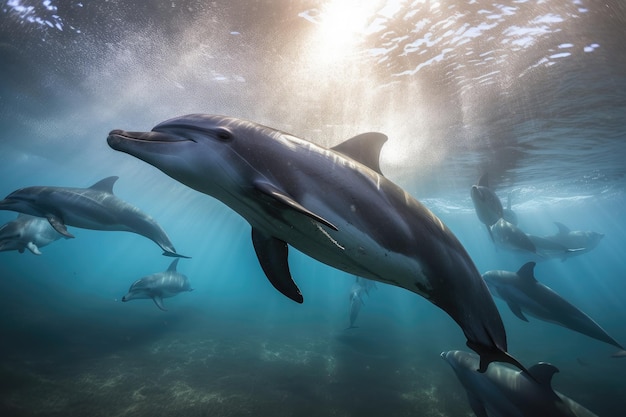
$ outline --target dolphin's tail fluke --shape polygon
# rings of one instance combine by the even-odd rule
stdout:
[[[171,257],[181,258],[190,259],[191,257],[186,256],[173,252],[168,251],[164,251],[163,254],[164,256]]]
[[[483,373],[486,371],[491,362],[501,362],[508,363],[528,373],[528,371],[520,362],[507,352],[496,347],[492,346],[487,346],[473,342],[468,340],[466,345],[480,355],[480,362],[478,372]]]

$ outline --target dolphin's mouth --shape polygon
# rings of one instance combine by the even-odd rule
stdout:
[[[117,129],[110,132],[107,138],[107,142],[112,148],[117,149],[116,146],[120,146],[125,142],[139,142],[162,143],[169,143],[191,141],[191,139],[163,132],[157,132],[153,131],[147,132],[129,132]]]

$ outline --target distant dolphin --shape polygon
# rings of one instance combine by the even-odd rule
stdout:
[[[229,117],[196,114],[175,118],[159,124],[150,132],[111,131],[107,140],[113,149],[131,154],[153,165],[172,177],[196,190],[217,198],[245,218],[252,227],[252,241],[262,269],[274,287],[296,302],[303,302],[303,297],[290,274],[287,258],[289,244],[317,260],[349,273],[398,286],[421,295],[448,313],[462,328],[469,346],[481,355],[481,371],[494,359],[523,366],[508,354],[505,330],[495,304],[469,255],[455,236],[435,215],[406,192],[382,175],[379,164],[380,150],[387,137],[379,133],[365,133],[329,149],[265,126]]]
[[[5,224],[0,227],[0,251],[7,251],[16,250],[22,254],[26,249],[36,255],[41,255],[40,248],[45,246],[59,239],[63,236],[56,231],[46,219],[23,214],[19,214],[17,218]]]
[[[449,363],[466,391],[471,409],[477,417],[537,417],[541,416],[560,417],[592,417],[596,415],[578,403],[553,389],[551,383],[553,374],[560,371],[549,363],[539,363],[533,366],[527,371],[518,371],[499,364],[492,364],[486,372],[481,374],[475,371],[479,360],[477,356],[469,352],[457,351],[450,351],[441,353],[442,358]]]
[[[560,259],[564,261],[569,257],[586,252],[585,248],[569,249],[562,245],[554,241],[538,236],[530,234],[525,234],[535,246],[537,255],[539,255],[539,260],[544,260],[554,258]]]
[[[528,236],[520,229],[515,225],[507,221],[503,218],[500,218],[495,224],[490,227],[491,234],[495,244],[505,249],[516,251],[536,253],[536,246]]]
[[[543,238],[561,245],[569,249],[576,250],[576,254],[581,254],[589,251],[595,248],[604,236],[604,234],[591,231],[572,231],[566,226],[558,222],[554,222],[558,229],[558,233],[554,235],[546,236]]]
[[[119,177],[111,176],[100,181],[88,188],[75,188],[40,186],[29,187],[20,189],[12,193],[0,202],[0,210],[10,210],[41,217],[45,217],[56,231],[66,237],[71,238],[75,237],[67,230],[66,225],[93,230],[120,231],[129,231],[147,237],[156,243],[163,249],[166,256],[185,257],[177,254],[167,235],[154,219],[133,206],[120,199],[113,194],[113,185]]]
[[[512,210],[511,205],[511,194],[510,192],[507,196],[507,205],[503,210],[503,218],[508,222],[512,224],[517,226],[518,225],[518,221],[517,214]]]
[[[365,288],[358,283],[358,281],[355,281],[351,288],[349,296],[350,304],[350,312],[349,317],[350,323],[348,329],[356,328],[355,323],[361,308],[364,303],[362,298],[365,291]]]
[[[488,178],[488,174],[484,173],[480,178],[477,185],[472,185],[470,195],[475,208],[476,213],[480,221],[485,225],[490,236],[494,240],[490,227],[503,217],[503,208],[500,200],[494,192],[489,187]]]
[[[622,346],[605,332],[599,325],[588,316],[548,287],[538,282],[534,276],[535,262],[528,262],[519,269],[517,273],[499,270],[486,272],[483,277],[493,294],[506,302],[513,313],[523,321],[528,321],[524,314],[526,313],[541,320],[557,324],[596,339],[610,344],[623,350]]]
[[[163,303],[163,298],[167,298],[172,297],[182,292],[188,292],[193,290],[190,285],[187,277],[176,270],[179,259],[174,259],[166,271],[143,277],[133,283],[130,288],[128,294],[122,297],[122,301],[125,302],[135,299],[152,299],[157,307],[163,311],[167,311]]]

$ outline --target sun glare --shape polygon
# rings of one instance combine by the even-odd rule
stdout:
[[[327,64],[348,57],[352,55],[359,40],[366,32],[372,18],[380,8],[381,2],[374,1],[342,0],[334,0],[323,5],[321,9],[307,12],[303,17],[317,25],[317,29],[311,47],[311,53],[320,63]]]

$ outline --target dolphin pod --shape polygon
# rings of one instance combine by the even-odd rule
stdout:
[[[288,244],[319,261],[348,273],[401,287],[418,294],[445,311],[463,330],[469,347],[481,356],[479,369],[484,372],[492,361],[508,362],[523,369],[522,365],[508,354],[505,330],[494,302],[473,261],[453,233],[428,209],[382,174],[379,163],[380,150],[387,138],[378,132],[361,134],[332,148],[326,148],[277,130],[251,122],[225,116],[193,114],[168,120],[157,125],[149,132],[111,131],[107,139],[111,148],[134,156],[156,167],[179,182],[219,200],[243,217],[251,225],[253,245],[262,269],[273,286],[293,301],[302,302],[303,296],[291,277],[287,260]]]
[[[486,372],[481,374],[475,371],[479,359],[472,353],[460,351],[443,352],[441,356],[452,368],[466,391],[471,408],[477,417],[509,417],[513,416],[526,417],[548,416],[553,417],[592,417],[596,415],[575,401],[553,389],[551,382],[553,375],[560,370],[548,363],[539,363],[531,367],[526,371],[518,371],[499,364],[492,364]]]
[[[138,234],[150,239],[160,246],[166,256],[179,257],[185,257],[178,254],[165,232],[154,219],[128,203],[120,199],[113,194],[113,185],[118,180],[118,176],[111,176],[99,181],[88,188],[77,188],[42,186],[35,186],[23,188],[13,192],[0,202],[0,210],[11,210],[34,216],[46,218],[54,229],[63,236],[70,238],[75,237],[67,230],[66,225],[93,230],[118,231],[126,231]]]

